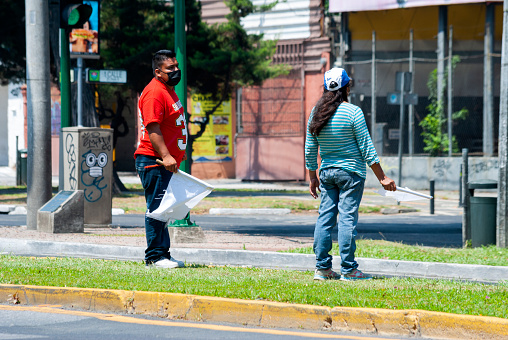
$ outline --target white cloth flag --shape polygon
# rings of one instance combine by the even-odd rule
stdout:
[[[425,194],[414,191],[406,187],[402,188],[397,186],[396,191],[386,191],[383,187],[375,192],[383,196],[395,198],[398,202],[405,201],[412,201],[426,199],[432,199],[433,197]]]
[[[166,222],[170,219],[183,219],[190,211],[196,205],[214,189],[211,185],[184,172],[178,170],[178,172],[173,174],[164,195],[158,208],[151,212],[147,211],[146,216],[161,221]]]

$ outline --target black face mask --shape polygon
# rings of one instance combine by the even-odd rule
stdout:
[[[165,82],[166,85],[171,86],[175,86],[180,82],[181,78],[181,70],[177,70],[177,71],[168,72],[168,73],[161,71],[161,72],[166,74],[168,77],[168,81]]]

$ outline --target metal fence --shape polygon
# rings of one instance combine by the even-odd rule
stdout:
[[[461,58],[452,73],[451,97],[445,88],[443,100],[444,109],[443,113],[446,120],[448,102],[451,98],[452,104],[452,112],[456,112],[465,108],[468,112],[467,118],[454,120],[452,126],[452,134],[457,142],[453,155],[460,155],[461,148],[468,148],[470,153],[474,155],[483,155],[484,87],[483,81],[484,63],[484,54],[478,51],[460,52],[456,54]],[[377,142],[376,148],[382,150],[381,154],[389,156],[397,154],[399,141],[400,105],[391,105],[388,99],[388,94],[396,92],[396,72],[410,71],[409,58],[401,56],[401,52],[386,52],[375,58],[375,114],[376,130],[378,134],[375,138]],[[425,145],[422,135],[423,130],[420,124],[429,112],[428,107],[430,103],[427,85],[430,73],[437,68],[438,61],[435,52],[419,52],[413,59],[412,73],[413,79],[412,92],[418,94],[418,103],[411,108],[408,104],[404,109],[405,119],[402,131],[403,143],[403,155],[429,155],[424,149]],[[345,68],[352,72],[355,84],[352,90],[351,101],[363,110],[369,129],[372,134],[372,57],[363,55],[357,55],[344,62]],[[501,65],[500,54],[492,54],[494,94],[492,131],[493,137],[493,152],[497,156],[499,105],[499,77]],[[447,134],[447,122],[443,120],[442,133]],[[449,58],[445,57],[445,67]],[[443,155],[448,155],[447,150]]]

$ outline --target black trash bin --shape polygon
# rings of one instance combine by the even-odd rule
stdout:
[[[27,185],[27,149],[19,149],[17,152],[17,156],[16,177],[16,184],[17,186],[22,185]]]
[[[498,183],[494,180],[480,180],[468,182],[468,187],[470,195],[470,212],[471,234],[472,247],[479,247],[483,245],[496,245],[496,227],[497,205],[497,197],[474,196],[474,189],[497,189]]]

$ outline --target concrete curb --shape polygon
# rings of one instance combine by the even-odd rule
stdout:
[[[292,210],[285,208],[258,208],[260,209],[254,208],[209,208],[209,214],[214,215],[283,215],[290,214]]]
[[[407,261],[374,259],[368,258],[357,258],[360,268],[365,272],[379,276],[397,276],[440,279],[450,279],[493,283],[508,280],[508,266],[493,266]],[[220,265],[246,266],[294,270],[312,270],[315,265],[315,255],[255,251],[183,248],[170,249],[172,256],[188,263]],[[54,256],[82,257],[141,261],[144,257],[144,248],[113,245],[107,245],[61,242],[40,241],[20,239],[0,238],[0,253],[11,253],[17,255]],[[340,268],[340,258],[336,257],[333,263],[335,268]]]
[[[460,315],[419,310],[395,310],[363,308],[335,307],[336,308],[262,301],[254,301],[170,293],[128,291],[82,288],[70,288],[15,285],[0,285],[0,300],[23,305],[55,305],[92,311],[134,314],[145,314],[173,319],[181,319],[193,321],[226,322],[250,326],[295,328],[315,330],[347,331],[382,335],[393,335],[413,337],[433,337],[453,339],[475,338],[490,339],[506,339],[508,335],[508,320],[494,317]]]

